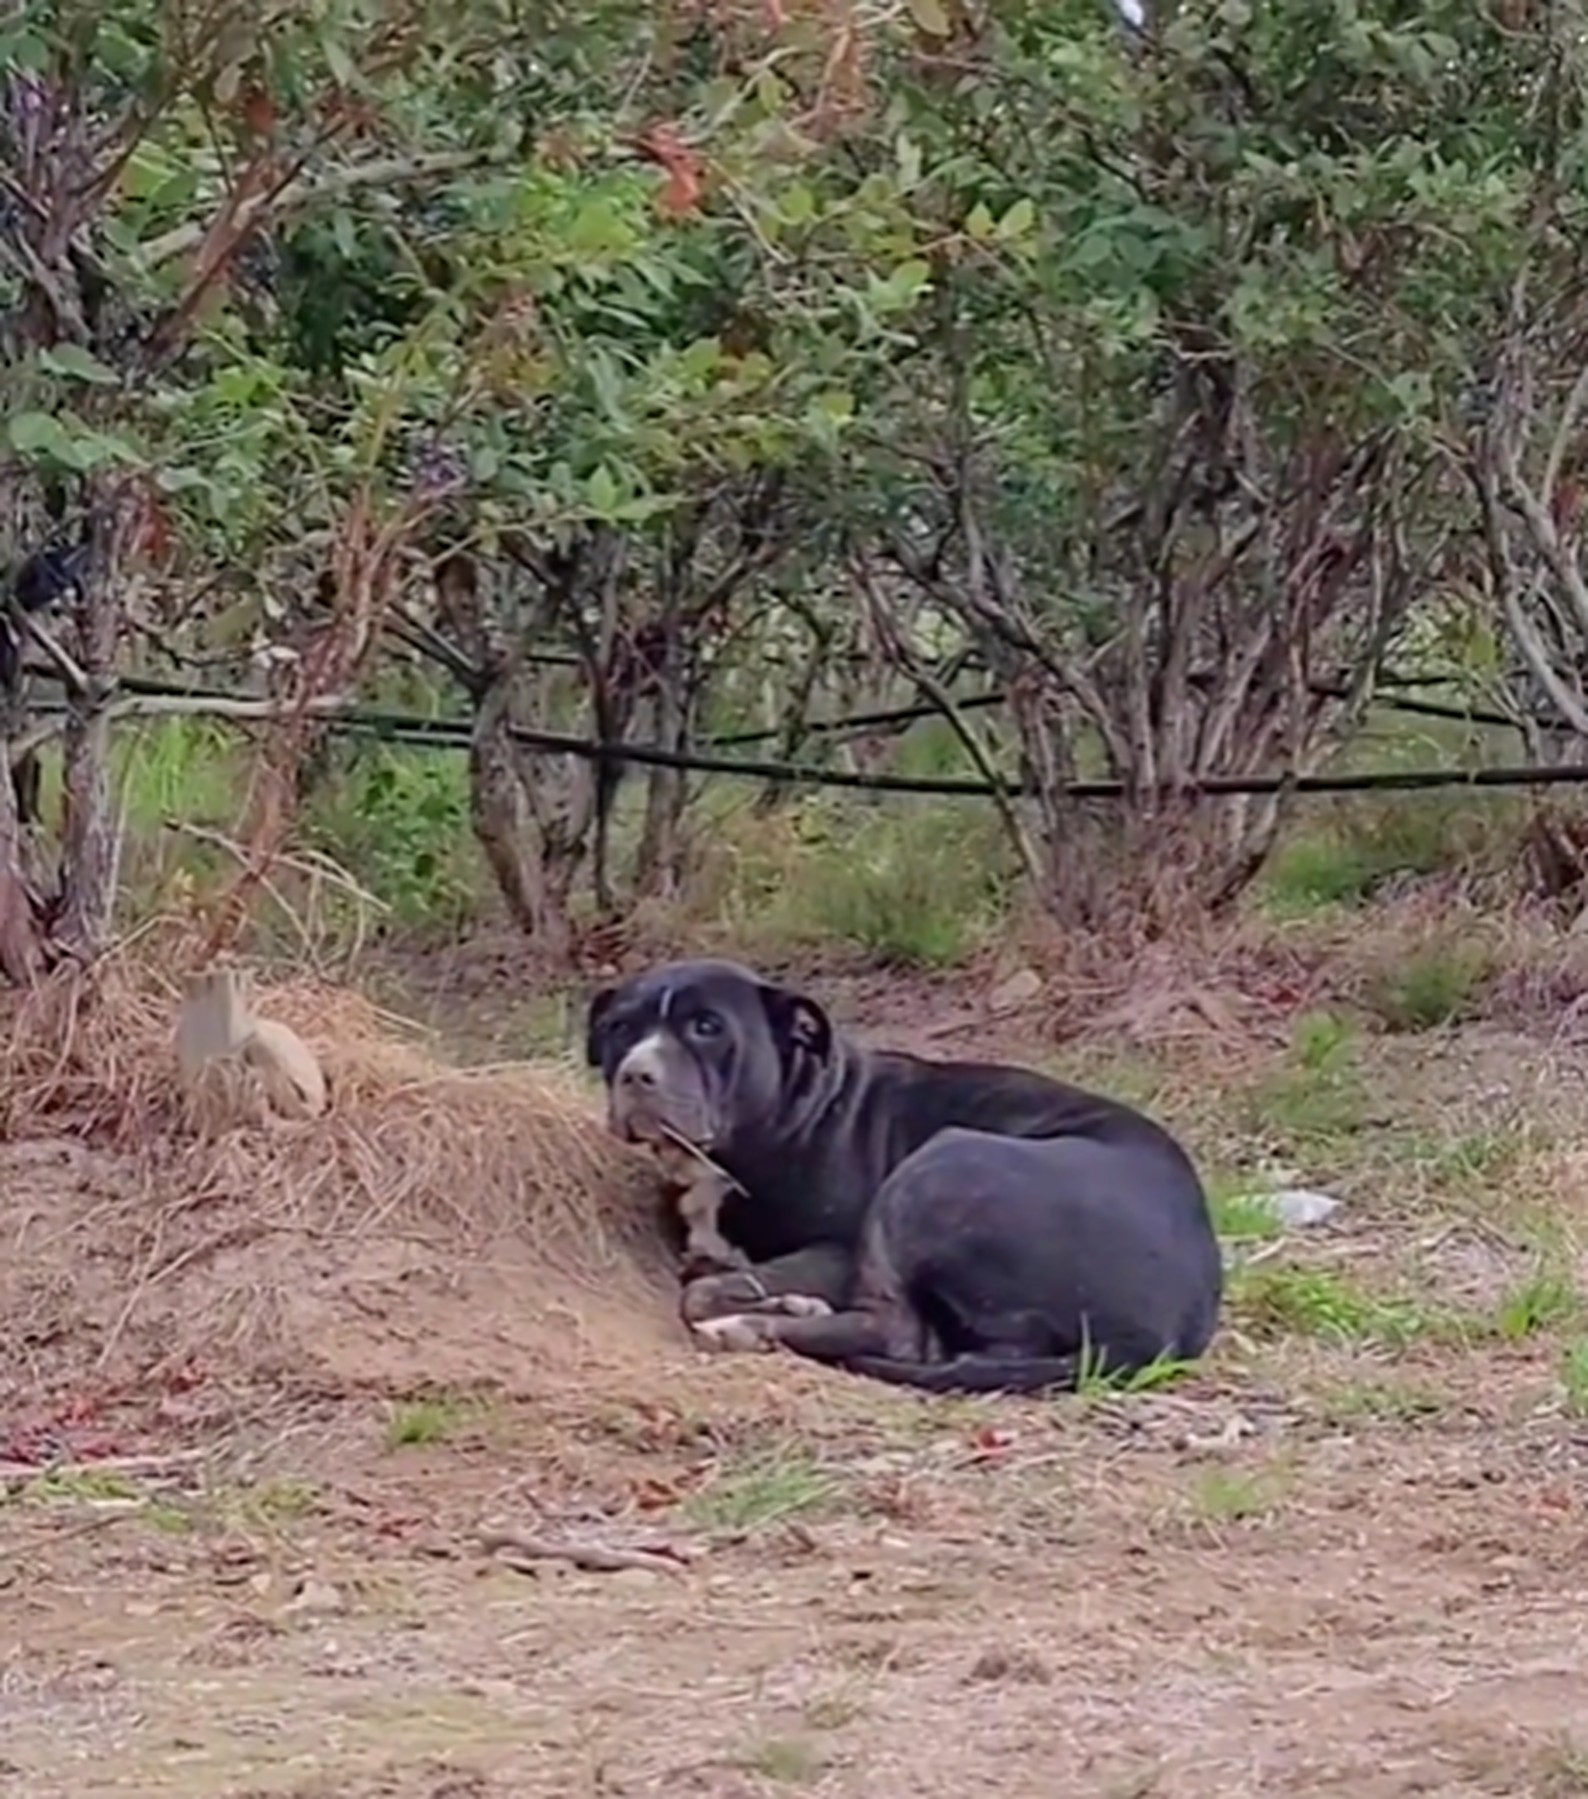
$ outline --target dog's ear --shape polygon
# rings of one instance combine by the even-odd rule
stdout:
[[[760,993],[769,1023],[780,1050],[786,1057],[799,1049],[825,1061],[832,1051],[834,1035],[832,1023],[823,1008],[812,999],[787,989],[763,983]]]
[[[598,991],[589,1002],[586,1019],[585,1054],[587,1065],[592,1068],[600,1068],[602,1061],[602,1052],[606,1021],[617,996],[618,988],[608,987]]]

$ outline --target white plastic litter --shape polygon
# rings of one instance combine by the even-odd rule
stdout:
[[[1274,1191],[1251,1194],[1244,1203],[1270,1210],[1281,1223],[1290,1228],[1305,1228],[1323,1223],[1340,1209],[1342,1202],[1336,1197],[1311,1189],[1288,1187]]]

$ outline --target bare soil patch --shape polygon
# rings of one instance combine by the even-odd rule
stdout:
[[[776,1358],[698,1359],[681,1340],[642,1210],[617,1161],[592,1173],[589,1230],[535,1192],[604,1147],[571,1075],[548,1068],[457,1072],[408,1043],[400,1079],[370,1048],[389,1028],[346,1002],[283,987],[281,1012],[339,1067],[331,1117],[265,1137],[196,1143],[148,1110],[148,1080],[121,1078],[142,1114],[70,1082],[34,1134],[0,1147],[0,1309],[11,1350],[0,1378],[0,1611],[0,1791],[44,1799],[117,1794],[445,1799],[934,1795],[1568,1795],[1588,1791],[1588,1366],[1579,1311],[1584,1065],[1577,1052],[1490,1029],[1364,1040],[1320,1061],[1260,1040],[1222,1063],[1213,1032],[1149,1056],[1130,1034],[1062,1047],[1023,1015],[987,1008],[985,975],[935,990],[860,973],[822,987],[892,1040],[1027,1057],[1150,1093],[1193,1139],[1220,1194],[1274,1155],[1345,1197],[1338,1223],[1299,1237],[1233,1235],[1230,1326],[1204,1369],[1168,1390],[1001,1403],[923,1402]],[[478,1533],[491,1523],[658,1558],[614,1573],[485,1553]],[[405,1133],[417,1082],[425,1097],[424,1154]],[[542,1172],[548,1114],[562,1119],[552,1175]],[[500,1056],[501,1037],[481,1028],[465,1049]],[[525,1164],[508,1200],[500,1169]]]

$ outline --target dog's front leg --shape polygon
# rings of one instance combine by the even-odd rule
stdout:
[[[781,1256],[740,1271],[707,1275],[685,1282],[680,1310],[686,1323],[692,1326],[715,1317],[787,1310],[785,1302],[795,1297],[819,1301],[825,1309],[836,1311],[848,1304],[853,1275],[853,1254],[839,1245],[823,1244]]]
[[[687,1283],[702,1277],[749,1269],[749,1259],[722,1236],[718,1224],[722,1202],[732,1189],[726,1181],[712,1171],[706,1170],[680,1194],[676,1203],[678,1214],[687,1234],[680,1272]]]
[[[746,1353],[782,1347],[819,1362],[840,1363],[855,1357],[878,1357],[886,1355],[891,1337],[887,1319],[874,1309],[853,1309],[848,1311],[815,1313],[804,1311],[776,1315],[768,1311],[731,1314],[711,1318],[692,1325],[693,1335],[700,1347],[721,1352]]]

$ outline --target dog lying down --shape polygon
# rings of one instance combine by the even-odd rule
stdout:
[[[609,1128],[625,1139],[659,1146],[687,1233],[682,1314],[702,1345],[737,1350],[780,1348],[877,1379],[934,1391],[986,1392],[1073,1388],[1085,1373],[1120,1375],[1201,1355],[1215,1333],[1222,1302],[1222,1263],[1202,1185],[1186,1152],[1164,1128],[1135,1109],[1021,1068],[868,1050],[846,1040],[815,1001],[729,961],[671,962],[596,994],[588,1009],[586,1054],[607,1087]]]

